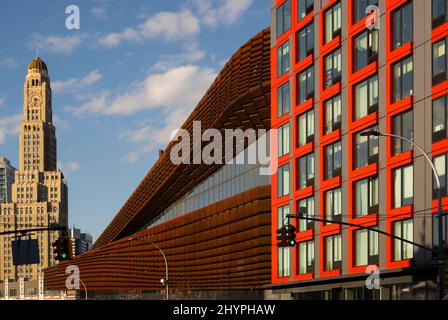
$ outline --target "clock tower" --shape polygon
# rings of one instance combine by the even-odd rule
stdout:
[[[29,65],[24,85],[24,94],[23,115],[20,130],[20,146],[19,150],[20,168],[15,174],[15,182],[12,187],[12,199],[11,203],[2,204],[0,208],[0,232],[7,231],[16,231],[33,228],[43,228],[54,225],[68,226],[68,188],[63,174],[57,167],[56,131],[53,124],[52,105],[52,94],[47,65],[38,56]],[[39,264],[20,266],[14,266],[12,257],[11,242],[15,240],[15,235],[0,237],[0,281],[32,281],[29,285],[33,286],[43,274],[44,269],[55,264],[54,254],[51,245],[60,235],[58,231],[40,231],[29,235],[33,239],[39,240]]]
[[[29,66],[24,86],[24,106],[20,137],[20,170],[23,171],[37,170],[42,171],[56,171],[57,163],[56,152],[56,140],[55,129],[52,122],[52,112],[51,89],[47,66],[40,58],[35,58]]]

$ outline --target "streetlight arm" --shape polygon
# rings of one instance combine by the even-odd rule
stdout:
[[[424,149],[417,144],[411,140],[401,136],[393,134],[379,133],[380,136],[390,137],[402,140],[407,142],[419,150],[426,159],[430,165],[434,174],[438,190],[442,189],[441,188],[441,184],[439,175],[437,170],[432,160],[429,156],[424,150]]]
[[[169,300],[169,284],[168,280],[169,280],[168,268],[168,264],[166,256],[162,249],[152,241],[146,238],[130,238],[127,240],[131,241],[136,240],[142,242],[146,242],[150,244],[160,251],[159,252],[162,254],[165,264],[165,274],[166,281],[164,284],[166,288],[166,300]]]

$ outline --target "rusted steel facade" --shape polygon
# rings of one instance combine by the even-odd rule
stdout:
[[[257,289],[270,282],[271,270],[270,259],[271,249],[270,186],[261,186],[208,206],[151,228],[141,231],[151,220],[217,170],[222,165],[174,165],[170,160],[170,152],[173,146],[172,141],[161,155],[159,159],[97,241],[91,251],[69,262],[45,270],[45,288],[65,290],[66,265],[79,266],[81,278],[89,291],[114,291],[127,290],[158,291],[163,289],[160,279],[164,277],[165,265],[160,252],[150,243],[142,241],[128,241],[130,237],[146,237],[161,247],[166,254],[169,266],[170,289],[188,291],[248,290]],[[194,121],[201,121],[203,131],[209,128],[220,129],[270,129],[270,29],[265,29],[255,36],[233,55],[182,127],[192,134]]]

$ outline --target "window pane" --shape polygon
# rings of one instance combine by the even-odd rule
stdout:
[[[394,208],[398,208],[402,206],[402,192],[403,194],[402,185],[402,170],[398,169],[394,171]]]
[[[370,178],[370,191],[369,195],[370,201],[369,206],[372,207],[378,205],[379,201],[378,197],[379,191],[379,182],[378,177],[372,177],[374,178]]]
[[[378,104],[378,76],[375,76],[370,79],[369,80],[369,106],[374,106],[372,105]]]
[[[367,105],[368,99],[368,91],[367,82],[364,82],[356,86],[355,93],[355,104],[356,102],[355,111],[355,117],[357,120],[362,118],[366,116],[368,113]]]
[[[307,272],[307,248],[306,243],[300,243],[299,246],[299,273],[302,274],[306,274]]]
[[[333,201],[333,192],[331,191],[327,191],[326,194],[326,219],[328,220],[332,220],[333,206],[334,206]]]
[[[403,66],[402,76],[403,80],[402,88],[403,86],[402,99],[403,99],[409,96],[413,95],[413,60],[414,59],[410,58],[403,61],[402,67]]]
[[[330,9],[325,12],[325,42],[328,43],[332,38],[332,10]]]
[[[394,259],[395,261],[399,261],[402,260],[402,251],[401,242],[399,239],[395,239],[394,237]],[[394,235],[400,238],[402,237],[402,233],[401,230],[402,226],[402,222],[396,222],[394,225]]]
[[[340,235],[336,235],[338,236],[334,236],[334,247],[335,245],[334,252],[335,261],[342,261],[342,236]]]
[[[333,31],[335,31],[341,29],[342,24],[341,19],[342,21],[341,14],[341,5],[339,2],[336,6],[335,4],[333,11],[334,11],[333,16]]]
[[[413,38],[413,9],[412,2],[403,7],[402,12],[402,43],[404,44],[412,40]]]
[[[414,174],[413,169],[413,165],[403,168],[403,179],[404,177],[403,184],[403,205],[408,205],[413,203],[413,199],[414,195],[413,190],[414,192],[414,180],[413,178]]]
[[[325,248],[326,250],[326,270],[333,270],[333,236],[332,238],[331,236],[326,238]]]
[[[406,138],[412,141],[413,139],[413,114],[412,109],[411,111],[405,112],[402,116],[402,130],[401,135]],[[407,142],[403,142],[403,152],[405,152],[412,149],[412,145],[411,144]]]
[[[434,163],[437,171],[439,175],[442,189],[445,189],[446,191],[447,185],[447,179],[446,170],[447,172],[446,163],[446,155],[442,155],[434,158]],[[437,191],[435,181],[434,183],[434,190]]]
[[[433,101],[433,132],[436,132],[446,130],[446,118],[445,113],[446,115],[445,101],[445,97],[443,97]]]
[[[334,215],[341,215],[342,213],[342,189],[340,188],[334,190]]]
[[[356,156],[355,154],[356,160],[356,168],[360,168],[367,165],[368,163],[368,141],[369,137],[362,136],[361,134],[357,134],[356,137]]]
[[[333,100],[330,100],[326,102],[325,109],[325,120],[326,134],[332,132],[333,116]]]
[[[402,46],[401,32],[402,24],[401,10],[398,10],[393,13],[393,24],[394,48],[398,48],[398,47]]]
[[[406,220],[404,221],[403,222],[403,238],[409,241],[413,241],[413,221],[411,220]],[[413,245],[409,243],[404,243],[403,246],[403,255],[402,259],[404,260],[413,258]]]
[[[361,266],[368,265],[368,231],[366,230],[360,230],[356,232],[355,240],[356,240],[355,248],[356,252],[356,258],[355,260],[356,266]]]
[[[369,231],[369,255],[372,256],[377,256],[379,253],[379,233],[374,231]],[[377,229],[379,228],[374,228]]]
[[[368,215],[368,180],[362,180],[356,183],[356,210],[357,216],[363,216]]]
[[[435,76],[442,75],[442,77],[445,73],[446,64],[445,61],[445,50],[446,52],[445,40],[443,40],[438,42],[433,45],[433,77]],[[434,82],[436,83],[441,82],[438,80]]]
[[[356,71],[357,71],[364,67],[368,65],[368,32],[363,32],[362,34],[357,37],[356,37],[355,41],[356,55],[355,60],[356,58]]]

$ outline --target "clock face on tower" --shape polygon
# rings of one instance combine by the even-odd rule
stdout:
[[[36,92],[31,92],[33,93],[30,93],[28,102],[30,107],[37,107],[41,106],[42,100],[42,96],[40,93]]]

